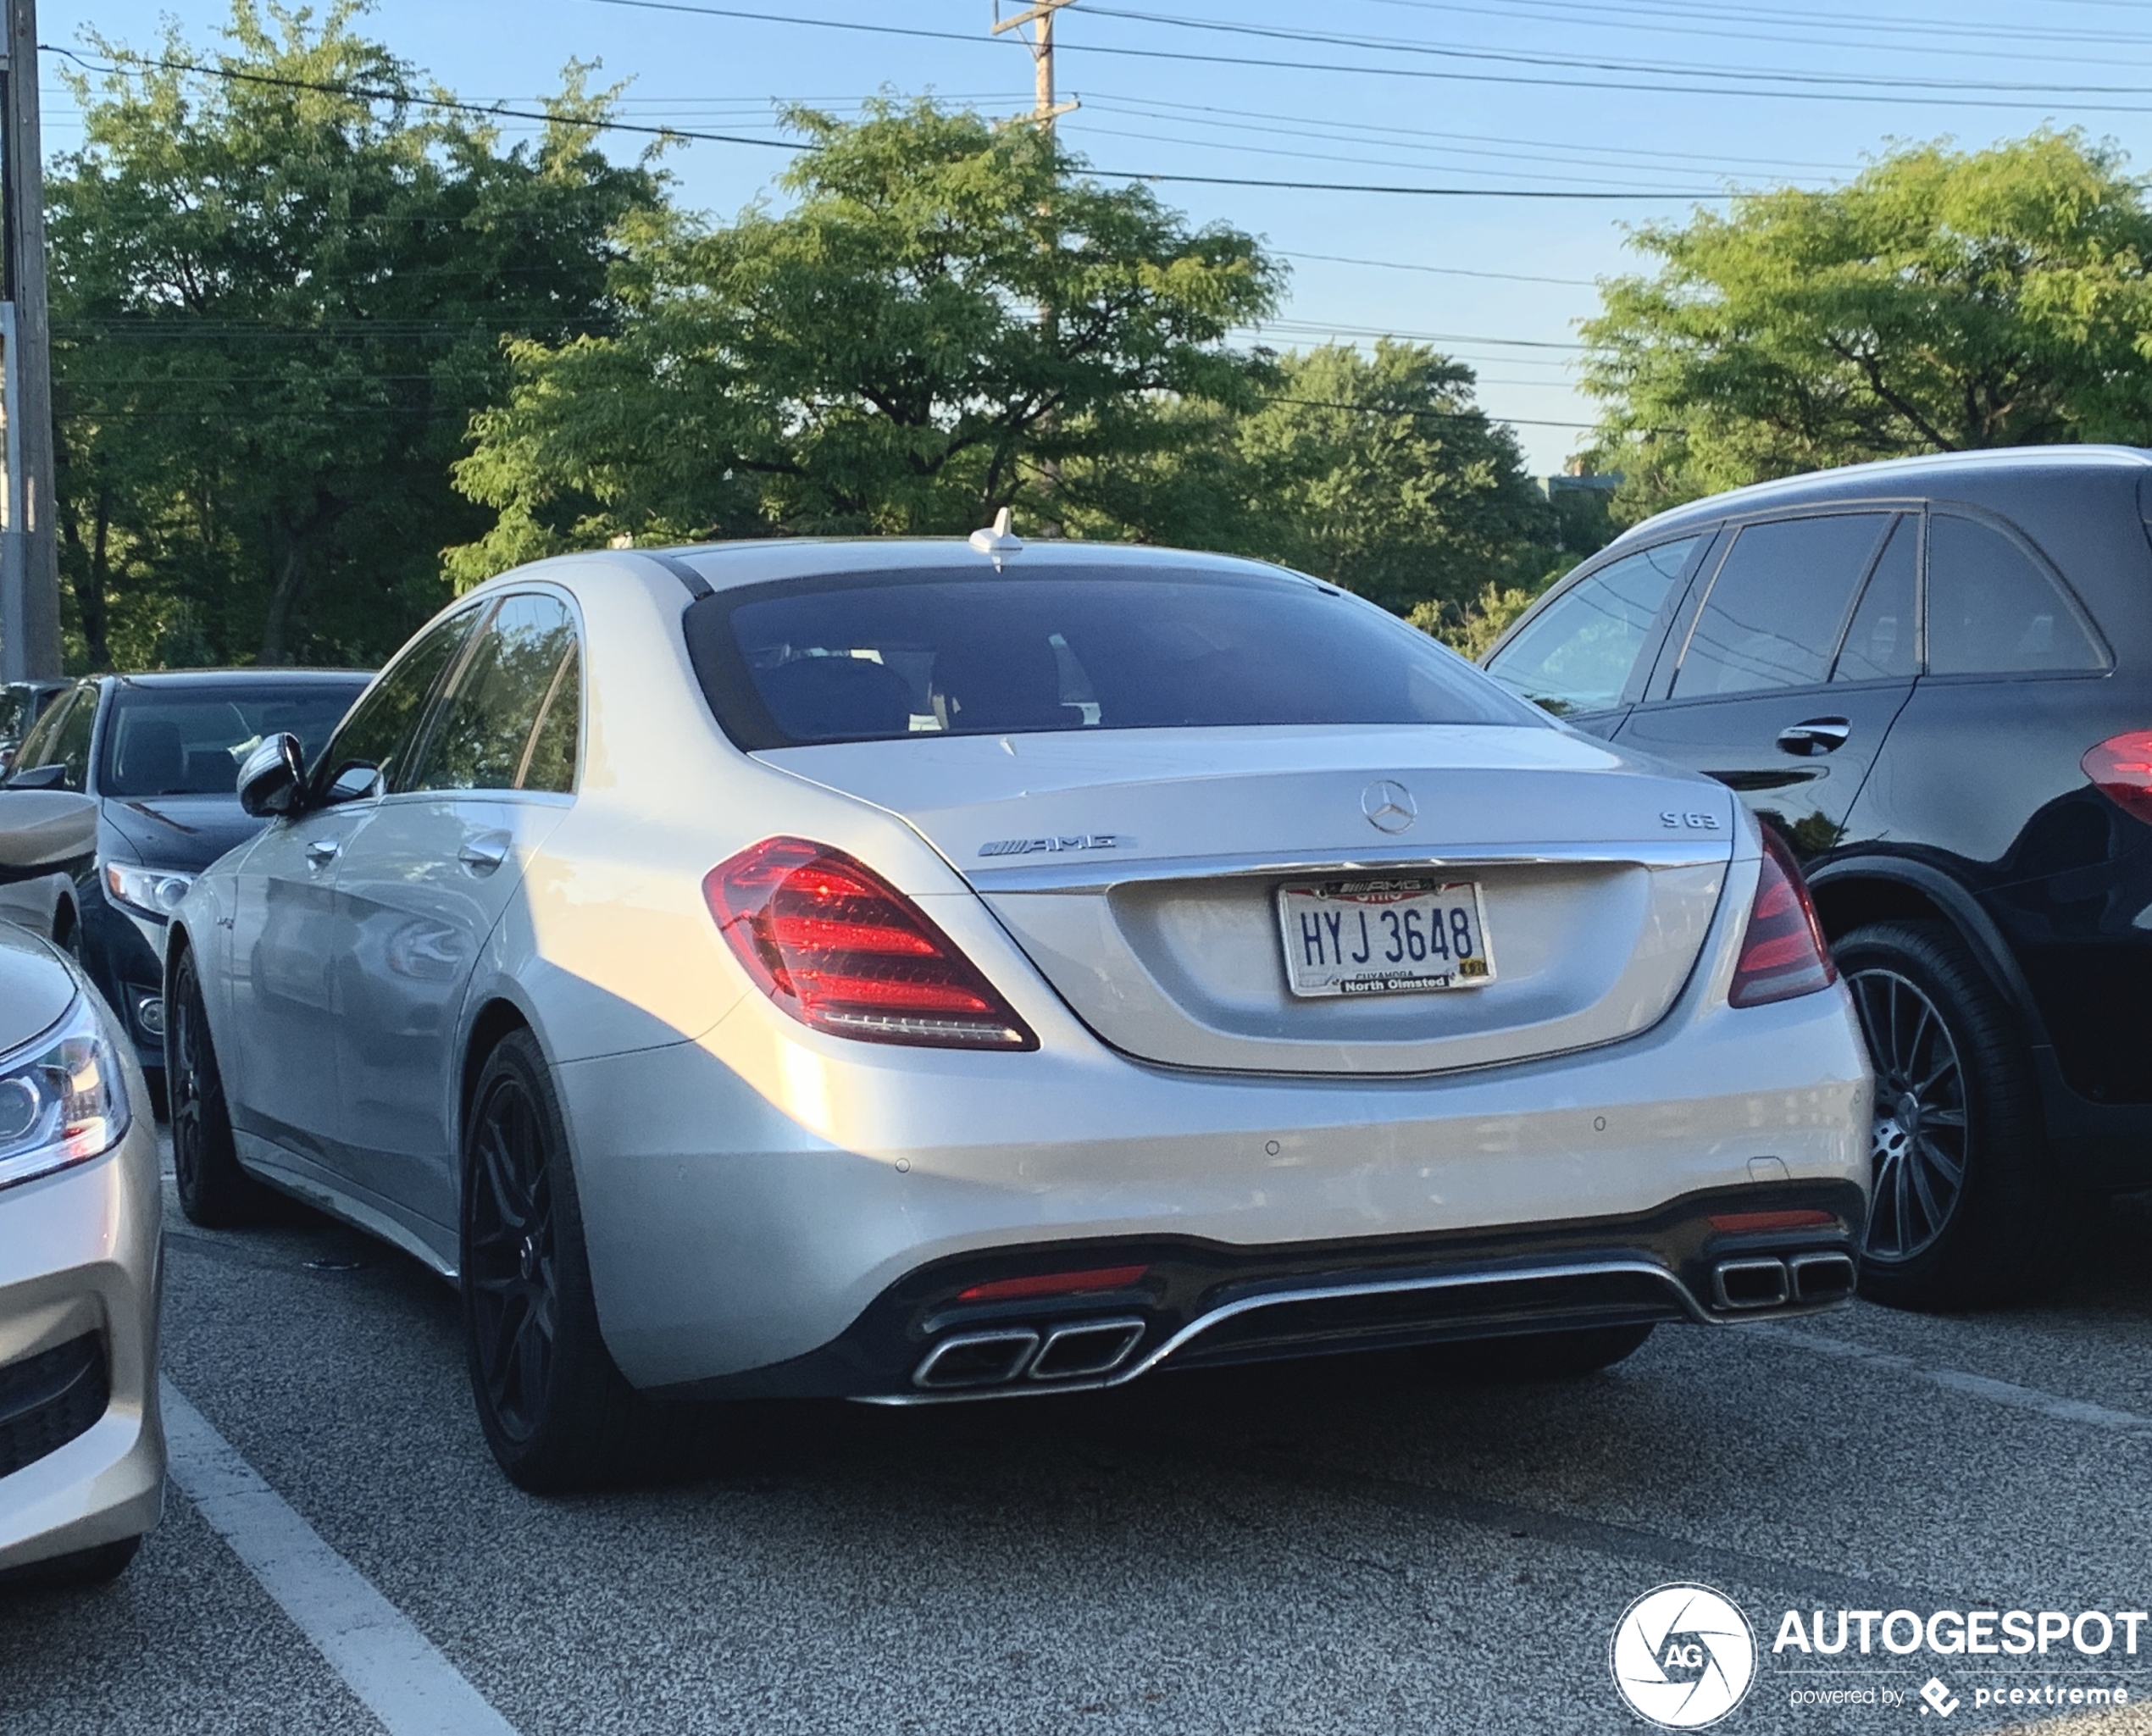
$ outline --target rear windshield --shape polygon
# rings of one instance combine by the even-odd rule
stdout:
[[[252,683],[224,690],[206,686],[123,689],[114,696],[102,749],[98,788],[104,796],[235,795],[237,766],[264,737],[286,731],[297,736],[308,762],[321,751],[335,726],[367,684],[365,676],[354,674],[347,681],[319,681],[286,685]]]
[[[718,722],[748,749],[938,735],[1261,725],[1467,724],[1544,726],[1545,719],[1418,630],[1316,581],[1284,575],[1063,568],[1017,574],[852,575],[722,591],[691,607],[686,617],[690,649]]]

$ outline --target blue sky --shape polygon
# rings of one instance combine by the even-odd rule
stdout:
[[[1489,411],[1514,420],[1534,469],[1557,469],[1593,411],[1570,385],[1576,321],[1596,306],[1595,278],[1627,269],[1624,225],[1672,219],[1730,185],[1822,184],[1850,173],[1889,141],[1946,136],[1975,146],[2054,123],[2115,140],[2152,173],[2152,4],[2138,0],[1831,0],[1819,7],[1782,0],[1329,0],[1319,6],[1283,0],[1080,0],[1060,14],[1060,86],[1084,105],[1061,125],[1100,169],[1249,180],[1507,189],[1506,197],[1440,197],[1162,181],[1159,195],[1195,217],[1252,230],[1293,265],[1291,300],[1264,341],[1283,347],[1389,331],[1430,338],[1478,369]],[[380,0],[368,28],[466,98],[527,98],[553,87],[569,58],[602,59],[606,79],[630,79],[626,118],[770,139],[774,100],[804,98],[842,111],[885,87],[1009,114],[1029,106],[1033,69],[1023,49],[989,36],[994,0],[678,0],[678,8],[607,0]],[[148,50],[168,18],[199,46],[212,44],[228,10],[219,0],[45,0],[42,39],[79,47],[83,27]],[[724,215],[757,197],[784,157],[753,145],[696,142],[669,155],[685,201]],[[48,149],[79,141],[74,103],[45,69]],[[1593,200],[1513,197],[1526,188],[1645,195]],[[822,25],[698,13],[703,4]],[[825,27],[834,23],[939,33],[918,36]]]

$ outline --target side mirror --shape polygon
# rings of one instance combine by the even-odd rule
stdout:
[[[64,786],[67,768],[60,763],[52,763],[28,768],[13,774],[7,779],[7,787],[17,790],[58,790]]]
[[[290,815],[297,807],[305,771],[299,740],[287,732],[264,739],[247,757],[237,772],[236,794],[244,813],[257,818]]]

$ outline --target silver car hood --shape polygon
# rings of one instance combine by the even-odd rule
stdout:
[[[1099,1035],[1129,1053],[1172,1065],[1290,1073],[1413,1073],[1492,1064],[1617,1040],[1663,1017],[1694,967],[1722,892],[1739,827],[1728,791],[1564,729],[1484,725],[1162,730],[931,738],[779,750],[761,758],[899,815],[936,847],[984,897],[1047,978]],[[1287,877],[1367,869],[1441,870],[1482,883],[1497,980],[1471,990],[1314,1001],[1295,998],[1286,986],[1274,896]]]
[[[75,981],[52,948],[29,931],[0,922],[0,1054],[19,1048],[53,1026],[65,1012],[76,994]]]

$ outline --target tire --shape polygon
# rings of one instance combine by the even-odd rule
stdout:
[[[541,1051],[528,1030],[506,1034],[482,1063],[464,1133],[459,1234],[462,1301],[469,1368],[481,1428],[495,1458],[512,1482],[532,1493],[558,1493],[613,1484],[638,1468],[641,1443],[638,1401],[602,1343],[598,1323],[564,1123]]]
[[[1512,1335],[1431,1347],[1423,1354],[1431,1370],[1447,1377],[1487,1384],[1508,1384],[1577,1379],[1612,1367],[1631,1356],[1648,1340],[1655,1328],[1650,1323]]]
[[[130,1566],[143,1540],[139,1535],[1,1572],[0,1589],[8,1592],[84,1589],[104,1585],[118,1578]]]
[[[166,1079],[176,1186],[182,1209],[191,1222],[205,1228],[232,1228],[259,1220],[269,1201],[269,1191],[243,1172],[237,1161],[230,1116],[199,980],[196,956],[191,949],[183,951],[175,972],[167,1034]]]
[[[1854,1000],[1877,1075],[1872,1201],[1861,1258],[1860,1294],[1890,1306],[1917,1310],[1958,1309],[2019,1300],[2038,1290],[2055,1272],[2067,1216],[2066,1194],[2048,1162],[2028,1045],[2013,1011],[1953,929],[1940,923],[1886,922],[1853,929],[1833,950]]]

